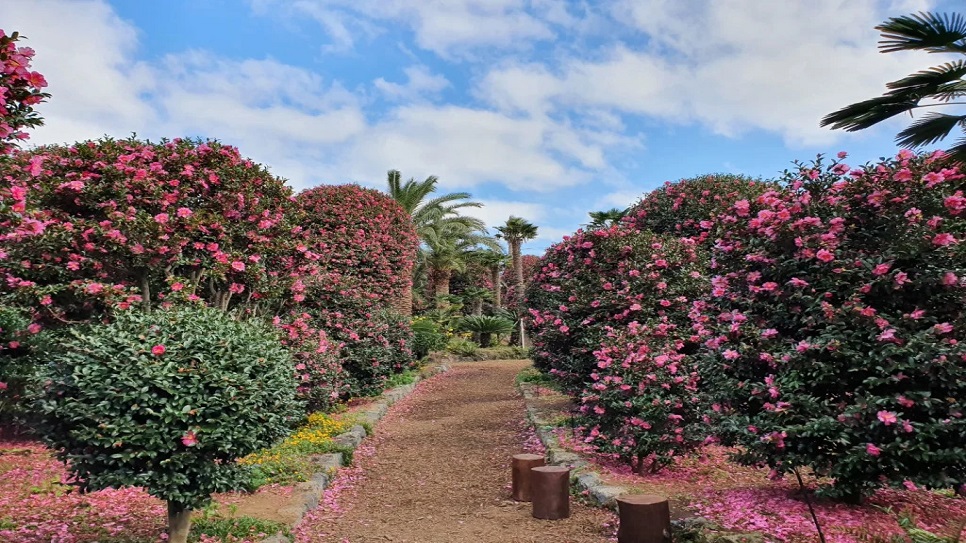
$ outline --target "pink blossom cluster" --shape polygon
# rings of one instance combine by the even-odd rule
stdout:
[[[33,48],[18,46],[18,42],[24,38],[15,32],[9,36],[0,28],[0,155],[6,154],[15,147],[15,142],[26,139],[30,136],[22,129],[38,126],[43,122],[38,114],[32,108],[50,96],[40,90],[48,86],[45,77],[37,71],[32,71],[30,66],[35,53]],[[12,196],[0,194],[0,209],[6,204],[3,200]]]

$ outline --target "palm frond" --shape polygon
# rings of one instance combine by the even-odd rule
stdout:
[[[938,113],[930,113],[915,121],[896,135],[896,143],[904,147],[920,147],[934,143],[943,139],[948,136],[950,132],[958,126],[966,126],[966,115],[950,115]]]
[[[820,122],[820,126],[830,126],[834,129],[844,129],[848,131],[856,131],[864,129],[914,108],[918,103],[918,99],[904,99],[893,96],[883,96],[852,104],[825,116]]]
[[[891,96],[898,96],[906,98],[920,98],[933,95],[941,86],[960,81],[966,74],[966,61],[958,60],[917,72],[899,80],[891,82],[885,86],[893,91],[886,93]]]
[[[878,48],[884,53],[907,50],[923,50],[933,53],[966,53],[966,21],[960,13],[944,14],[920,12],[916,14],[893,17],[875,28],[882,33]]]
[[[966,136],[957,141],[957,144],[946,150],[947,155],[950,160],[962,164],[966,164]]]

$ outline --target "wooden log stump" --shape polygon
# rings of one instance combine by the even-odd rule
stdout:
[[[619,515],[618,543],[671,543],[671,529],[669,503],[666,497],[654,495],[623,495],[616,499],[618,505]]]
[[[570,516],[569,488],[570,484],[569,468],[560,466],[543,466],[531,468],[532,515],[534,518],[550,520],[564,519]]]
[[[512,457],[512,499],[516,501],[527,502],[531,501],[532,492],[531,477],[531,468],[545,466],[545,461],[543,456],[532,454],[517,454]]]

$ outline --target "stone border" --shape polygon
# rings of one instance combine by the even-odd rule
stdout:
[[[534,429],[536,434],[546,449],[546,460],[548,464],[564,466],[571,468],[571,484],[593,501],[594,505],[616,509],[616,498],[629,491],[624,487],[605,485],[602,481],[599,473],[592,469],[592,464],[577,454],[562,448],[553,432],[554,426],[534,404],[534,399],[537,395],[534,391],[535,386],[530,383],[523,382],[517,385],[525,400],[527,420]]]
[[[338,475],[338,469],[347,465],[342,453],[333,453],[312,456],[312,461],[318,470],[311,477],[309,481],[295,485],[295,492],[301,492],[301,500],[291,507],[297,510],[297,519],[290,527],[293,531],[307,513],[317,507],[325,491]],[[380,397],[354,414],[354,419],[362,423],[373,425],[386,415],[390,406],[412,393],[420,381],[450,370],[449,366],[444,363],[421,370],[412,384],[403,385],[384,391]],[[356,450],[367,436],[366,428],[361,424],[355,424],[348,431],[334,437],[332,442]],[[280,534],[263,539],[261,543],[291,543],[290,538]]]

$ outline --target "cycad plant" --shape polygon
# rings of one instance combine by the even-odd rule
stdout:
[[[886,85],[889,90],[882,96],[850,105],[824,117],[820,125],[850,131],[862,130],[900,114],[923,108],[956,106],[965,104],[956,100],[966,97],[966,60],[954,60],[910,75]],[[966,19],[960,14],[919,13],[892,18],[875,28],[882,33],[878,48],[884,53],[913,50],[966,56]],[[916,148],[935,143],[945,138],[957,127],[966,134],[966,115],[930,112],[915,121],[896,136],[896,141],[901,147]],[[966,162],[966,136],[946,151],[954,161]]]
[[[494,335],[499,339],[500,335],[512,333],[514,329],[515,323],[511,320],[496,316],[482,315],[471,315],[462,318],[460,322],[460,329],[474,333],[479,335],[481,347],[485,348],[490,346]]]

